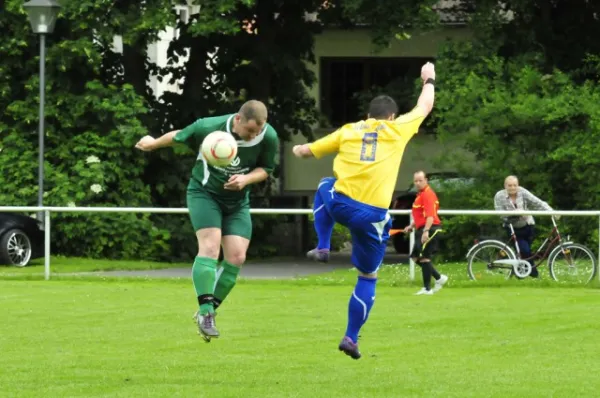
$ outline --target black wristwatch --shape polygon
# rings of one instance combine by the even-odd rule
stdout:
[[[426,84],[430,84],[435,85],[435,79],[431,78],[429,78],[424,82],[424,86]]]

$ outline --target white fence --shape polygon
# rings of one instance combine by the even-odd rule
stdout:
[[[44,212],[44,243],[45,249],[44,272],[46,281],[50,279],[50,245],[51,213],[65,213],[69,212],[84,213],[141,213],[164,214],[188,214],[188,208],[154,208],[132,207],[50,207],[0,206],[0,212],[16,212],[35,213]],[[600,211],[506,211],[484,210],[440,210],[439,215],[499,216],[521,215],[544,216],[591,216],[598,217],[599,240],[598,245],[598,260],[600,264]],[[262,209],[250,209],[251,214],[298,215],[307,215],[312,213],[312,209]],[[390,215],[411,215],[411,210],[389,210]],[[410,264],[410,278],[414,280],[415,264],[411,259]],[[410,237],[410,245],[411,251],[414,244],[414,231]]]

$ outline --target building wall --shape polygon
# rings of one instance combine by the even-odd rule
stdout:
[[[284,191],[288,194],[304,194],[316,190],[319,180],[324,177],[332,176],[333,156],[329,156],[318,160],[314,159],[309,160],[296,158],[292,153],[292,145],[307,143],[306,138],[295,135],[291,141],[283,144],[283,182]],[[441,144],[431,135],[416,135],[408,144],[405,150],[397,180],[396,191],[406,190],[411,183],[414,171],[423,170],[429,172],[454,171],[450,168],[446,167],[442,164],[437,164],[440,155],[450,152],[459,152],[464,156],[464,151],[459,144]]]
[[[471,38],[471,34],[465,27],[443,27],[438,30],[426,33],[413,33],[409,39],[403,40],[393,40],[389,47],[378,53],[374,53],[375,49],[371,42],[370,33],[368,29],[343,30],[339,29],[329,29],[318,35],[315,39],[315,45],[314,49],[316,64],[309,66],[316,75],[319,83],[320,57],[332,57],[435,57],[441,44],[446,40],[463,40]],[[309,90],[311,96],[317,101],[317,105],[320,109],[319,87],[318,83]]]
[[[358,29],[350,31],[335,29],[327,30],[315,38],[315,52],[316,64],[309,66],[317,76],[317,84],[308,89],[320,109],[321,104],[320,91],[320,57],[435,57],[441,44],[446,40],[463,40],[471,38],[471,33],[463,27],[445,27],[433,32],[413,34],[409,40],[393,40],[389,47],[375,54],[368,29]],[[291,142],[283,143],[283,190],[289,194],[301,194],[315,190],[320,178],[332,175],[333,157],[308,161],[295,158],[291,152],[293,145],[306,143],[306,138],[298,136],[294,136]],[[443,153],[450,151],[459,151],[464,152],[459,145],[442,145],[431,135],[420,134],[415,136],[408,144],[404,155],[397,181],[396,190],[403,190],[407,188],[412,180],[412,175],[415,171],[423,169],[429,172],[442,171],[453,171],[441,164],[437,164],[436,159]],[[328,132],[321,131],[321,135]]]

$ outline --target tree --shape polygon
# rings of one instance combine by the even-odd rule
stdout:
[[[506,2],[506,6],[483,4],[472,18],[477,37],[473,42],[448,44],[438,58],[438,92],[435,112],[440,140],[460,141],[477,159],[477,168],[473,169],[454,154],[447,154],[445,161],[452,162],[465,173],[479,177],[479,182],[474,190],[457,194],[443,206],[447,208],[491,208],[494,193],[502,187],[502,182],[507,175],[516,174],[523,185],[558,209],[596,209],[600,204],[597,199],[600,188],[595,177],[598,164],[594,143],[600,139],[597,83],[598,63],[585,53],[598,45],[579,32],[551,43],[546,35],[554,38],[563,23],[562,18],[554,17],[560,12],[565,13],[564,19],[574,21],[578,15],[585,20],[592,6],[583,2],[568,2],[575,8],[567,10],[564,2],[545,3],[531,2]],[[498,225],[499,220],[453,217],[448,220],[447,227],[452,233],[450,254],[456,257],[464,254],[464,250],[478,231],[489,229],[489,222]],[[590,244],[595,220],[564,220],[576,240]],[[512,19],[506,20],[501,16],[508,11],[512,11]],[[572,47],[573,58],[566,57]],[[587,43],[585,48],[580,47],[580,42]],[[548,219],[540,219],[543,225]]]
[[[111,49],[113,29],[106,22],[115,11],[110,3],[83,3],[64,0],[61,18],[49,40],[47,71],[45,204],[61,206],[145,206],[151,203],[150,191],[139,178],[146,164],[145,159],[132,151],[133,144],[145,131],[140,119],[147,111],[143,98],[136,94],[134,86],[121,81],[118,64],[108,62],[118,57]],[[37,37],[31,33],[21,1],[8,0],[0,17],[0,26],[9,39],[0,44],[0,106],[5,110],[0,116],[1,143],[0,167],[4,171],[0,177],[0,202],[18,205],[34,205],[37,191],[37,120],[38,106]],[[112,214],[107,216],[91,215],[59,215],[54,217],[53,234],[54,249],[61,254],[111,257],[156,257],[164,248],[168,233],[155,228],[147,215]]]
[[[418,1],[406,1],[406,6],[401,7],[391,1],[379,2],[376,6],[366,1],[341,1],[338,5],[320,0],[276,1],[257,0],[241,2],[232,1],[222,2],[203,2],[201,13],[193,17],[188,24],[180,24],[180,36],[169,47],[170,62],[175,65],[189,50],[189,61],[182,67],[169,67],[167,71],[176,79],[185,78],[182,93],[166,93],[161,100],[166,104],[157,108],[164,113],[162,126],[155,134],[183,126],[204,115],[231,112],[236,109],[247,99],[256,98],[268,104],[270,122],[277,130],[282,140],[287,140],[293,134],[301,134],[310,138],[318,117],[314,101],[305,90],[317,81],[307,64],[315,62],[313,50],[315,35],[330,24],[342,25],[349,28],[366,23],[378,26],[373,39],[381,46],[394,39],[394,34],[419,24],[425,25],[426,16],[430,22],[434,12]],[[185,181],[177,176],[187,175],[195,158],[190,156],[186,161],[181,158],[182,153],[164,152],[152,155],[146,182],[157,189],[154,196],[160,206],[185,206]],[[252,249],[259,248],[270,235],[264,231],[272,230],[274,224],[280,222],[278,217],[261,216],[255,219],[255,231]],[[268,207],[272,180],[254,188],[253,205],[257,207]],[[177,238],[193,251],[195,246],[193,239],[183,234]],[[392,4],[394,13],[381,22],[385,7]],[[170,224],[181,223],[180,218],[161,216],[161,220]],[[317,12],[318,18],[314,20],[305,16]]]
[[[269,104],[271,122],[284,140],[295,134],[310,136],[318,117],[314,102],[305,89],[315,83],[315,78],[306,65],[314,61],[314,37],[327,23],[350,27],[365,23],[374,25],[374,40],[380,45],[434,14],[424,2],[406,0],[401,6],[388,0],[374,4],[357,0],[341,1],[337,4],[315,0],[288,1],[244,0],[206,0],[201,3],[201,12],[187,21],[179,21],[170,0],[145,0],[142,6],[121,0],[109,2],[85,2],[63,0],[61,14],[54,33],[48,37],[47,94],[46,204],[58,205],[111,206],[142,206],[151,205],[181,207],[185,205],[185,188],[195,156],[184,148],[144,155],[132,150],[134,142],[145,133],[157,135],[186,125],[203,116],[234,111],[246,99],[257,98]],[[2,169],[0,201],[12,204],[34,204],[36,190],[37,134],[37,38],[31,32],[20,0],[0,0],[5,11],[0,15],[0,26],[7,39],[0,43],[0,107],[6,110],[0,117],[0,165]],[[61,254],[118,257],[168,257],[193,255],[196,240],[181,225],[182,216],[108,215],[56,215],[53,230],[54,250]],[[178,26],[180,34],[168,47],[169,65],[161,68],[151,62],[146,49],[167,26]],[[181,93],[166,93],[157,100],[146,84],[150,76],[183,82]],[[269,183],[256,188],[259,200],[269,200]],[[112,46],[115,36],[122,36],[123,48],[120,52]],[[316,21],[304,16],[316,12],[321,16]],[[275,221],[261,218],[265,228]],[[393,12],[385,12],[385,7],[393,4]]]

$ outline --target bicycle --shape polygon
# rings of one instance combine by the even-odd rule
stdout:
[[[527,277],[531,274],[533,267],[540,267],[547,259],[550,276],[556,281],[588,283],[597,275],[597,261],[592,251],[585,246],[569,240],[569,236],[564,240],[560,233],[554,217],[552,217],[553,228],[548,236],[534,254],[528,258],[522,258],[513,226],[509,224],[511,235],[507,242],[493,239],[487,239],[476,243],[467,254],[467,272],[470,279],[474,280],[508,278],[515,276],[522,279]],[[487,252],[491,253],[489,257],[481,259],[480,255]],[[514,245],[514,251],[509,245],[512,241]],[[561,260],[565,260],[566,266],[562,265]],[[582,260],[577,260],[579,255]]]

